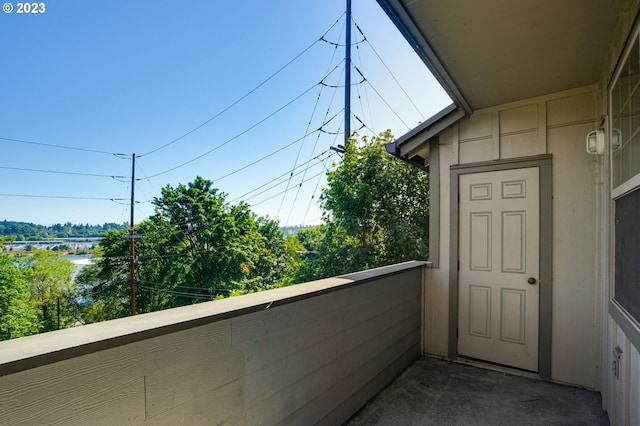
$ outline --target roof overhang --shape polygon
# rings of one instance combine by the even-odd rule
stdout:
[[[429,145],[428,141],[435,136],[458,121],[466,115],[464,109],[452,104],[441,111],[409,132],[397,139],[393,142],[385,145],[387,152],[397,156],[419,167],[424,168],[428,166],[430,158]]]
[[[488,0],[484,1],[470,0],[443,1],[439,0],[377,0],[457,105],[463,108],[468,114],[475,110],[598,83],[602,74],[602,63],[607,57],[625,0]]]
[[[414,164],[425,168],[429,161],[429,140],[464,116],[473,114],[475,110],[599,83],[603,72],[603,62],[606,58],[625,0],[451,0],[377,0],[380,5],[455,103],[386,147],[388,151]]]
[[[602,74],[602,62],[606,59],[625,0],[451,0],[378,0],[378,2],[457,105],[470,114],[475,110],[598,83]]]

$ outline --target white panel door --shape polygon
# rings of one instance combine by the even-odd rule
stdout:
[[[536,372],[538,371],[539,273],[539,239],[540,235],[539,212],[539,167],[460,175],[459,238],[459,288],[458,355],[464,356]]]

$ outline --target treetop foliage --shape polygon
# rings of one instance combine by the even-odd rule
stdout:
[[[279,285],[283,278],[287,265],[286,242],[277,222],[255,215],[246,203],[231,205],[225,202],[226,194],[213,187],[213,182],[197,176],[194,181],[186,185],[180,183],[177,187],[165,186],[154,200],[155,214],[139,224],[136,231],[141,238],[136,240],[136,312],[146,312],[270,288]],[[100,246],[97,263],[84,269],[78,279],[87,290],[84,296],[110,315],[125,316],[129,309],[128,291],[129,285],[128,234],[124,231],[110,231],[105,236]]]
[[[13,257],[5,253],[0,253],[0,340],[14,338],[65,327],[75,322],[76,318],[74,314],[77,306],[73,298],[75,294],[75,285],[72,279],[74,265],[70,261],[60,258],[58,254],[50,251],[37,250],[29,257],[23,258],[18,261]]]
[[[426,259],[428,255],[429,205],[429,177],[427,173],[388,154],[383,146],[394,139],[388,131],[371,138],[355,135],[346,147],[341,160],[327,173],[327,186],[322,191],[320,202],[324,211],[322,225],[296,228],[285,235],[278,222],[255,214],[247,203],[229,204],[225,195],[210,181],[198,176],[190,183],[164,187],[153,201],[155,213],[135,227],[135,283],[136,313],[142,313],[299,283],[405,261]],[[54,306],[61,300],[60,320],[63,327],[76,321],[78,314],[85,323],[126,316],[130,311],[130,234],[126,226],[104,224],[108,228],[93,255],[94,264],[85,267],[72,281],[73,266],[53,251],[37,251],[22,260],[0,255],[0,340],[57,328],[58,313]],[[12,222],[11,228],[29,234]],[[74,230],[74,225],[66,224],[59,227]],[[5,221],[0,229],[6,230],[10,223]]]
[[[354,136],[346,147],[341,161],[327,176],[327,186],[322,190],[321,201],[324,211],[324,225],[314,230],[302,230],[297,235],[307,248],[318,252],[318,256],[302,273],[300,278],[312,279],[347,273],[404,261],[426,259],[428,255],[429,205],[429,175],[423,171],[388,154],[383,146],[393,140],[393,136],[389,130],[371,138]]]

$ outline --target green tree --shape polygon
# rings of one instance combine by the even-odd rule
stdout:
[[[61,258],[57,253],[47,250],[34,250],[33,255],[25,258],[21,261],[19,266],[28,285],[32,300],[39,307],[41,314],[41,331],[49,331],[58,329],[58,319],[61,328],[75,322],[74,312],[75,306],[73,298],[75,294],[75,284],[72,277],[75,267],[71,261]],[[61,308],[58,312],[58,303]]]
[[[39,314],[38,307],[32,302],[27,284],[23,277],[21,272],[17,265],[15,265],[13,258],[5,254],[0,254],[0,340],[10,339],[34,334],[38,333],[40,326]]]
[[[285,240],[286,266],[281,283],[286,286],[299,282],[299,278],[305,274],[300,270],[306,266],[306,257],[303,253],[307,252],[306,247],[301,242],[296,235],[289,234]]]
[[[233,206],[226,203],[225,194],[216,189],[211,181],[198,177],[192,183],[162,188],[160,196],[154,199],[155,213],[137,226],[136,257],[136,312],[141,313],[275,287],[279,286],[286,272],[288,260],[284,236],[276,221],[256,216],[245,202]],[[129,308],[129,260],[128,237],[125,232],[107,232],[95,256],[97,263],[84,269],[77,279],[90,306],[84,310],[89,321],[125,315]]]
[[[346,149],[341,162],[327,175],[327,187],[323,190],[321,201],[324,211],[324,227],[314,229],[315,235],[305,235],[301,230],[303,242],[308,238],[310,247],[316,244],[319,255],[318,260],[312,260],[300,278],[321,278],[414,259],[426,259],[428,255],[429,205],[429,178],[426,172],[389,155],[383,145],[393,140],[393,135],[388,131],[370,139],[363,136],[359,142],[353,137]]]
[[[126,316],[130,311],[128,292],[129,286],[128,234],[124,231],[110,230],[104,234],[102,242],[93,252],[93,263],[84,267],[77,276],[75,280],[79,288],[79,294],[84,303],[81,314],[85,323],[96,322]]]

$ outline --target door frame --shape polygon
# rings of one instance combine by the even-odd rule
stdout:
[[[540,214],[540,265],[539,288],[539,336],[538,359],[538,374],[543,380],[551,380],[552,310],[552,235],[553,214],[552,209],[552,154],[545,154],[536,156],[454,165],[450,166],[450,249],[449,280],[448,357],[456,360],[458,353],[457,340],[458,320],[459,282],[458,278],[459,228],[459,175],[535,167],[539,167],[540,198],[539,202]]]

